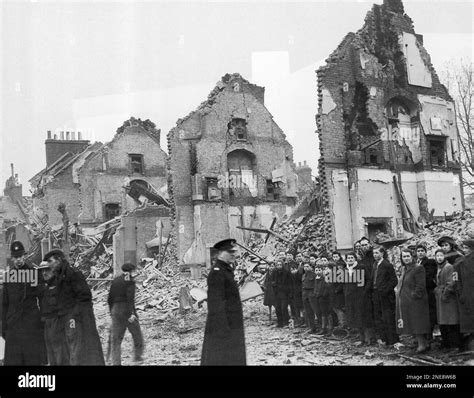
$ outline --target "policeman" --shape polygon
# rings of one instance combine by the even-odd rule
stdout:
[[[242,306],[238,287],[234,277],[232,265],[235,261],[237,251],[235,239],[227,239],[216,243],[213,248],[217,250],[217,257],[207,279],[208,287],[208,312],[201,358],[201,365],[246,365],[246,356]]]
[[[126,330],[128,329],[132,336],[134,344],[134,355],[135,361],[141,361],[144,347],[142,334],[135,307],[135,283],[132,272],[136,268],[134,264],[126,263],[121,266],[123,273],[115,278],[112,282],[108,297],[108,303],[112,319],[111,331],[110,336],[111,340],[112,362],[113,365],[121,365],[121,344]]]
[[[40,309],[38,304],[39,292],[37,274],[35,280],[27,280],[23,275],[34,275],[30,266],[25,260],[25,250],[21,241],[14,241],[10,248],[13,266],[9,271],[10,281],[3,284],[2,321],[2,336],[5,340],[5,346],[4,365],[21,366],[36,366],[46,364],[45,348],[43,338],[43,327],[40,316]]]

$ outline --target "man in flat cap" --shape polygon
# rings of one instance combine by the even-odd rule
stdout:
[[[55,298],[56,306],[53,318],[65,339],[68,359],[56,358],[61,363],[66,362],[70,365],[105,365],[102,348],[96,325],[93,309],[91,291],[82,273],[69,264],[63,252],[57,248],[46,254],[43,260],[52,268],[52,279],[47,283],[55,288],[51,293]]]
[[[19,277],[14,281],[13,276],[10,281],[3,284],[2,317],[2,336],[5,340],[4,366],[37,366],[46,364],[46,357],[43,336],[43,327],[40,316],[40,309],[38,305],[38,300],[40,293],[37,282],[24,280]],[[25,261],[25,250],[23,244],[19,241],[14,241],[10,247],[12,266],[8,272],[12,275],[24,271],[32,270],[31,266]]]
[[[112,365],[121,365],[121,344],[126,330],[128,329],[132,336],[134,344],[134,358],[137,362],[142,360],[144,346],[142,334],[135,307],[135,282],[133,276],[133,272],[136,268],[134,264],[126,263],[121,266],[123,273],[112,281],[108,297],[108,304],[112,319],[110,337],[110,342],[112,358]]]
[[[232,266],[236,258],[236,241],[232,239],[226,239],[215,244],[214,247],[217,251],[217,257],[208,277],[208,312],[201,358],[201,365],[246,365],[246,354],[242,306],[238,287],[235,280]]]

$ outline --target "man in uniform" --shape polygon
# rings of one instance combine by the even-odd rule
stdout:
[[[201,358],[201,365],[246,365],[246,354],[242,306],[238,287],[235,280],[232,266],[236,258],[236,241],[232,239],[226,239],[215,244],[214,248],[217,252],[216,260],[207,278],[208,288],[208,312]]]
[[[43,260],[51,267],[54,279],[48,283],[55,285],[54,295],[57,307],[56,320],[59,326],[64,332],[68,357],[66,361],[63,357],[57,360],[61,363],[66,362],[70,365],[105,365],[102,348],[96,325],[93,309],[91,291],[82,273],[78,270],[70,266],[63,252],[57,248],[46,254]]]
[[[144,347],[142,334],[135,307],[135,283],[132,273],[136,267],[130,263],[125,263],[122,267],[123,273],[115,278],[112,282],[108,297],[108,303],[112,319],[111,332],[110,336],[111,340],[112,365],[121,365],[121,344],[126,330],[128,329],[132,336],[134,344],[134,358],[136,362],[141,361]]]
[[[36,282],[27,280],[21,275],[32,275],[33,269],[25,262],[25,250],[23,244],[19,241],[14,241],[10,247],[13,266],[9,271],[11,281],[3,284],[2,321],[2,336],[5,340],[4,366],[37,366],[46,364],[46,356],[43,335],[43,329],[38,302],[39,294],[38,282],[36,273]],[[16,282],[12,281],[15,273],[17,274]]]

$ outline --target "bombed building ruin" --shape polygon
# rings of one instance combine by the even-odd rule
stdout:
[[[75,139],[75,135],[69,133],[51,138],[50,131],[45,142],[47,166],[29,181],[34,189],[33,195],[35,212],[52,226],[60,224],[62,216],[57,207],[62,203],[66,203],[69,218],[72,223],[79,223],[83,226],[94,226],[111,219],[148,201],[159,204],[167,205],[166,197],[166,153],[160,148],[160,133],[151,122],[147,123],[132,117],[121,126],[111,141],[105,144],[97,142],[92,144],[87,140]]]
[[[401,0],[384,0],[383,5],[374,5],[367,15],[363,27],[355,33],[349,33],[317,72],[319,108],[316,118],[320,143],[319,173],[326,203],[326,218],[327,232],[333,248],[348,249],[362,236],[373,238],[380,233],[396,238],[416,230],[420,223],[463,210],[463,197],[458,143],[453,100],[439,79],[430,61],[430,57],[423,45],[423,36],[415,32],[412,20],[404,12]]]
[[[281,217],[289,214],[297,199],[297,179],[294,169],[292,147],[264,104],[264,88],[250,83],[238,74],[227,74],[217,84],[205,102],[183,119],[179,120],[168,136],[168,143],[170,178],[170,196],[175,208],[174,218],[177,235],[177,255],[180,264],[210,264],[210,247],[224,237],[233,237],[244,243],[250,232],[237,227],[269,227],[274,217]]]

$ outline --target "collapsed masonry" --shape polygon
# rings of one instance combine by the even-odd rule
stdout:
[[[236,227],[269,227],[274,217],[289,215],[298,198],[297,191],[297,178],[293,161],[292,147],[264,104],[264,88],[250,83],[238,74],[225,74],[206,100],[194,111],[178,122],[168,135],[170,197],[174,206],[174,220],[177,237],[177,251],[179,264],[210,264],[212,246],[216,241],[228,237],[236,238],[240,242],[246,242],[251,233]]]
[[[320,143],[319,173],[325,200],[327,233],[331,238],[332,248],[348,249],[362,236],[373,238],[381,232],[395,238],[417,231],[419,224],[463,210],[463,197],[458,143],[453,101],[446,88],[441,83],[430,61],[430,57],[423,45],[423,37],[415,33],[412,21],[404,12],[401,0],[384,0],[383,5],[374,5],[367,15],[364,26],[356,33],[349,33],[317,72],[318,84],[318,113],[316,118]]]

